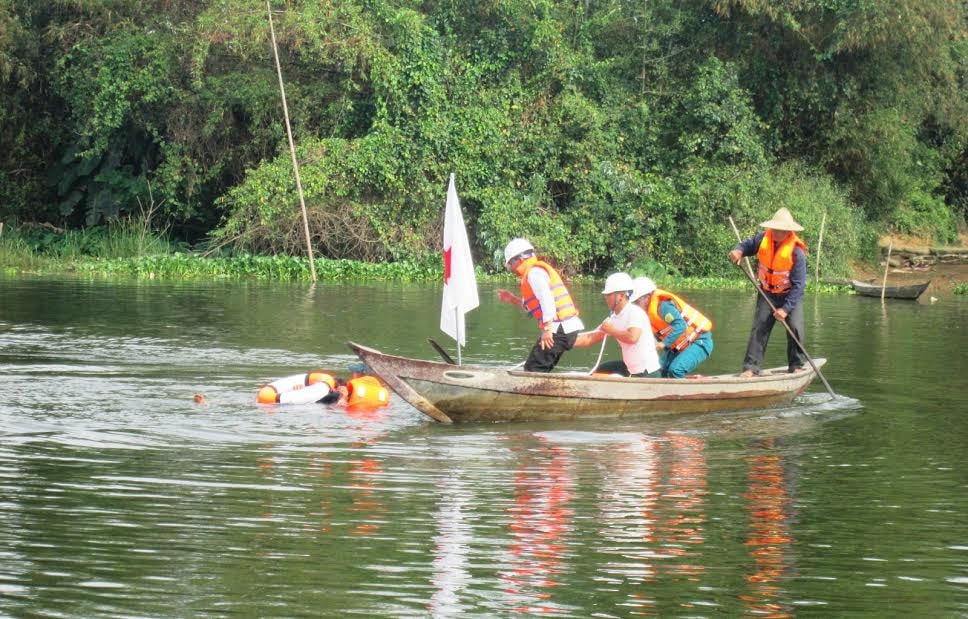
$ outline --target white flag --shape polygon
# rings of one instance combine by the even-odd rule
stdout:
[[[443,239],[444,282],[440,324],[440,329],[457,341],[458,345],[466,344],[464,314],[479,306],[479,300],[473,262],[455,185],[454,174],[451,174],[447,195]]]

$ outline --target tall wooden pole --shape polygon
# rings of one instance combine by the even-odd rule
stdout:
[[[826,211],[824,211],[823,215],[819,234],[819,238],[817,246],[817,253],[815,275],[815,281],[819,284],[820,279],[819,278],[820,267],[821,257],[821,252],[825,225],[826,215]]]
[[[317,281],[317,277],[315,268],[309,228],[307,211],[304,198],[295,147],[291,128],[283,79],[274,30],[271,7],[268,0],[266,2],[269,19],[270,31],[276,68],[278,76],[288,140],[295,176],[297,190],[302,212],[303,225],[307,251],[313,284]]]
[[[889,243],[888,251],[885,263],[885,268],[882,283],[881,300],[883,304],[885,297],[886,286],[886,282],[890,265],[890,260],[893,244],[892,239]]]
[[[750,262],[749,257],[744,257],[744,261],[749,278],[756,279]],[[742,242],[742,238],[738,229],[736,225],[731,216],[728,216],[728,219],[735,234],[737,238],[738,242]]]

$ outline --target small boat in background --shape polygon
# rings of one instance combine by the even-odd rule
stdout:
[[[889,285],[883,288],[883,296],[887,298],[916,300],[925,291],[931,282],[931,280],[923,282],[918,282],[901,285]],[[878,297],[882,297],[882,285],[871,281],[866,282],[857,280],[851,280],[851,285],[858,294],[865,296]]]

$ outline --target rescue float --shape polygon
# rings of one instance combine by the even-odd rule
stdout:
[[[261,404],[303,404],[317,402],[326,396],[337,387],[337,379],[329,373],[319,370],[314,370],[307,373],[288,376],[269,383],[260,388],[257,393],[257,402]]]
[[[326,371],[313,370],[304,374],[296,374],[282,378],[265,385],[258,390],[256,399],[259,404],[303,404],[319,402],[334,392],[339,392],[339,397],[332,403],[340,403],[352,408],[377,408],[389,405],[389,392],[386,386],[373,376],[355,374],[344,382]]]

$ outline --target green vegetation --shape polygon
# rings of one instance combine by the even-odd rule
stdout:
[[[653,2],[530,0],[479,2],[375,0],[292,0],[274,3],[274,19],[319,277],[427,277],[438,260],[446,181],[454,171],[478,263],[485,271],[500,272],[500,253],[509,237],[525,236],[570,274],[642,268],[679,277],[738,277],[723,255],[735,241],[728,216],[747,234],[782,205],[807,227],[803,236],[813,251],[826,216],[821,271],[825,276],[845,276],[852,260],[871,256],[876,236],[887,229],[952,243],[968,212],[968,5],[945,0],[657,0]],[[0,0],[0,220],[7,224],[0,249],[4,267],[42,268],[36,261],[135,273],[300,277],[304,238],[264,7],[246,0],[51,0]],[[210,262],[188,259],[192,251],[216,257]]]
[[[282,281],[308,280],[311,275],[306,257],[242,255],[224,258],[203,258],[181,253],[171,255],[136,258],[80,261],[76,266],[78,271],[101,275],[121,275],[152,278],[205,279],[231,278]],[[414,281],[441,281],[443,269],[423,266],[410,262],[401,262],[380,264],[342,259],[330,259],[320,258],[315,261],[317,276],[322,281],[373,280]]]

